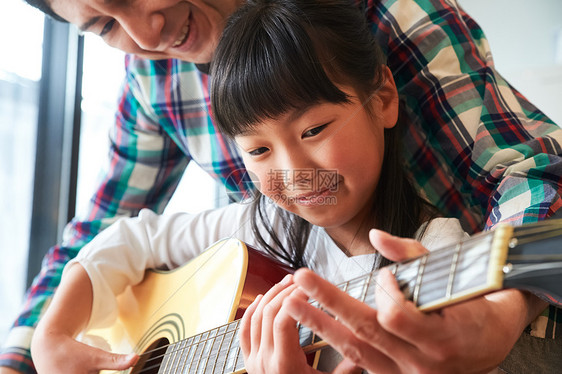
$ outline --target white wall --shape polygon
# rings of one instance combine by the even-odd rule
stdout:
[[[524,0],[458,0],[459,4],[471,15],[484,31],[490,44],[497,70],[516,88],[521,92],[534,104],[558,124],[562,126],[562,0],[536,0],[532,1]]]

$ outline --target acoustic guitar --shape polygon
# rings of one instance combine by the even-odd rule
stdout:
[[[142,357],[130,373],[245,373],[243,359],[238,340],[239,317],[257,295],[264,292],[293,270],[272,260],[235,239],[227,239],[216,243],[199,256],[184,266],[171,271],[148,270],[141,284],[129,288],[119,299],[119,319],[111,328],[87,331],[82,337],[83,341],[106,350],[122,353],[136,352]],[[545,293],[557,300],[562,300],[562,220],[550,220],[516,227],[501,225],[492,231],[474,235],[455,245],[439,249],[417,258],[388,266],[397,279],[404,294],[417,305],[420,310],[429,311],[504,288],[516,288]],[[374,299],[375,271],[337,286],[359,300],[376,307]],[[299,325],[300,344],[307,353],[316,352],[327,344],[306,327]],[[310,302],[319,307],[314,300]]]

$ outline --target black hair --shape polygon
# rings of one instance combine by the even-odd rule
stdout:
[[[277,118],[290,111],[301,109],[323,102],[341,104],[349,102],[349,98],[337,85],[352,86],[362,102],[369,100],[384,83],[384,57],[376,43],[363,14],[347,0],[249,0],[230,17],[216,50],[211,66],[211,101],[214,119],[219,130],[231,138],[249,131],[262,120]],[[418,194],[406,175],[402,164],[400,126],[385,130],[385,149],[383,165],[372,209],[372,226],[402,237],[412,237],[423,222],[435,212]],[[287,228],[288,248],[283,248],[282,242],[275,233],[264,209],[266,198],[258,193],[253,204],[252,224],[258,243],[273,255],[297,267],[306,266],[304,253],[311,226],[305,219],[278,207],[277,213]],[[262,236],[258,228],[260,224],[265,226],[274,243],[268,243]],[[364,105],[367,111],[372,105]]]
[[[69,22],[57,14],[53,11],[51,6],[48,2],[47,0],[25,0],[28,4],[38,9],[55,20],[60,22],[67,23]]]

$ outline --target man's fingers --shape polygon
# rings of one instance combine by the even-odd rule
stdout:
[[[369,320],[376,320],[376,311],[363,302],[355,299],[346,293],[308,269],[299,269],[294,276],[294,282],[306,293],[308,297],[317,301],[327,310],[338,318],[345,324],[351,323],[357,326],[362,326],[365,321],[361,320],[359,316],[363,316]]]
[[[392,373],[396,367],[392,361],[378,350],[367,343],[359,339],[344,325],[327,314],[311,305],[301,298],[295,297],[290,297],[285,300],[283,305],[287,313],[294,319],[300,321],[301,324],[308,327],[318,335],[326,342],[345,357],[352,363],[365,367],[369,367],[373,371],[379,371],[387,373]]]
[[[374,248],[389,260],[397,262],[422,255],[429,251],[419,242],[413,239],[397,237],[380,230],[372,229],[369,233],[369,239]]]
[[[444,322],[441,316],[437,313],[424,313],[418,310],[416,306],[411,302],[406,300],[399,287],[397,282],[391,272],[387,269],[381,269],[377,277],[377,285],[375,288],[375,296],[378,312],[378,321],[385,330],[391,331],[396,336],[423,351],[424,351],[422,342],[427,341],[433,335],[434,339],[443,334],[439,327],[443,326]]]
[[[358,366],[348,359],[344,358],[337,366],[332,372],[332,374],[361,374],[363,370],[362,368]]]

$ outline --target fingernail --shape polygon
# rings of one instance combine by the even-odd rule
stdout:
[[[281,285],[286,285],[290,283],[292,278],[292,274],[287,274],[280,282]]]

